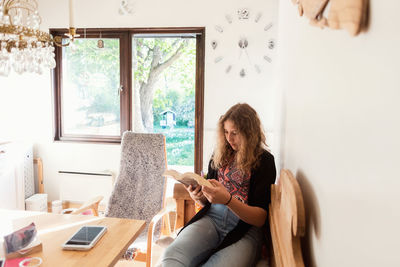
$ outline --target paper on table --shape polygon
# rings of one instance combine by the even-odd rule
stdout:
[[[9,254],[23,249],[29,246],[34,240],[36,238],[37,232],[36,228],[34,223],[31,223],[31,224],[8,235],[4,237],[5,244],[6,254]]]
[[[42,250],[42,244],[37,234],[37,231],[34,223],[31,224],[12,233],[6,236],[4,236],[4,240],[5,256],[7,259],[16,258],[32,253]]]

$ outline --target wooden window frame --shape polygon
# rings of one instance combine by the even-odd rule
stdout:
[[[77,35],[93,38],[112,38],[120,37],[120,82],[124,89],[120,94],[120,123],[121,127],[120,136],[92,135],[68,135],[63,133],[62,122],[62,103],[61,99],[62,91],[62,47],[55,47],[55,54],[57,65],[52,71],[52,81],[54,104],[54,142],[74,142],[93,143],[120,144],[123,131],[132,130],[132,72],[130,71],[132,66],[132,35],[137,34],[196,34],[196,65],[195,100],[195,172],[199,174],[202,169],[203,147],[204,102],[204,79],[205,57],[205,27],[177,27],[179,28],[170,27],[168,28],[97,28],[77,29]],[[54,36],[64,36],[69,31],[66,29],[50,29],[50,33]]]

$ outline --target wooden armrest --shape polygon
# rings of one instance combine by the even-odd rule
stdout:
[[[174,205],[168,205],[165,207],[156,214],[152,219],[149,225],[149,229],[150,229],[150,225],[153,224],[154,224],[159,220],[166,214],[170,212],[174,212],[175,210],[175,209]]]
[[[179,183],[174,184],[173,197],[175,199],[192,200],[189,193],[188,192],[185,188],[183,184]]]
[[[154,227],[155,225],[164,215],[175,211],[175,206],[173,205],[166,205],[163,209],[158,212],[152,219],[149,224],[147,239],[147,243],[146,260],[146,266],[151,266],[151,254],[152,242],[154,231]],[[169,225],[169,216],[167,219],[167,227],[171,227]]]
[[[78,209],[74,208],[66,208],[68,209],[63,209],[61,212],[61,214],[70,214]]]
[[[100,202],[103,198],[103,196],[98,196],[89,200],[82,205],[82,206],[75,210],[70,213],[73,214],[79,214],[87,210],[92,210],[94,215],[97,216],[98,216],[98,206]]]

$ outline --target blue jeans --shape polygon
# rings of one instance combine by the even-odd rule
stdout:
[[[221,250],[210,256],[212,250],[218,246],[229,232],[237,225],[239,218],[228,208],[224,205],[218,204],[212,204],[210,209],[205,216],[185,228],[168,248],[164,252],[161,259],[161,263],[163,267],[184,267],[199,266],[206,258],[210,258],[202,266],[216,266],[220,267],[225,266],[230,267],[235,266],[239,267],[241,266],[245,267],[252,266],[256,260],[261,246],[262,236],[261,228],[253,226],[241,240]]]

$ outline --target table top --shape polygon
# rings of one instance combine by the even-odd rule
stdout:
[[[34,222],[37,228],[39,237],[44,247],[41,252],[31,254],[27,257],[41,257],[43,260],[41,267],[64,266],[113,266],[121,257],[129,246],[138,236],[145,227],[145,221],[128,219],[97,217],[85,215],[65,215],[48,213],[8,210],[4,210],[0,209],[0,237]],[[63,250],[61,245],[83,225],[96,225],[107,226],[107,232],[91,250],[85,251],[71,251]],[[1,250],[0,254],[5,253]]]

